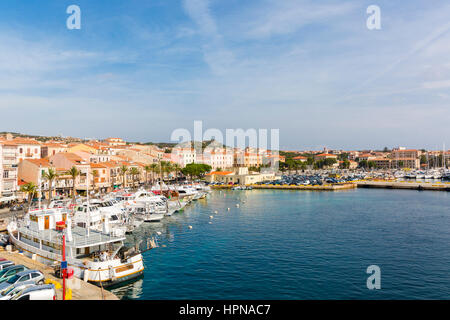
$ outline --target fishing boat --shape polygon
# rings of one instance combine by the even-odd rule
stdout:
[[[104,221],[104,227],[102,231],[93,230],[72,224],[71,216],[54,209],[38,209],[27,213],[25,219],[10,222],[7,228],[10,240],[15,246],[27,256],[33,258],[42,263],[53,266],[62,263],[62,236],[63,232],[56,227],[62,224],[66,225],[66,260],[69,267],[73,268],[75,276],[84,280],[103,287],[114,285],[141,276],[144,270],[142,255],[136,248],[128,248],[124,247],[125,236],[115,236],[109,232],[108,221]]]

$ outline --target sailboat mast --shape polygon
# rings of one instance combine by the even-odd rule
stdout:
[[[42,191],[42,186],[41,188],[42,181],[41,183],[42,179],[41,177],[42,173],[42,167],[40,164],[39,169],[38,183],[39,185],[39,196],[38,201],[39,211],[41,208],[41,203]]]
[[[90,213],[89,196],[89,170],[88,168],[86,173],[87,195],[87,235],[90,236]]]

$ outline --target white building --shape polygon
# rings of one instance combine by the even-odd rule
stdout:
[[[18,189],[17,182],[17,166],[18,162],[17,157],[17,145],[13,143],[6,140],[0,140],[0,195],[6,197],[13,195]]]
[[[232,149],[219,148],[209,149],[208,148],[203,151],[202,163],[212,166],[212,170],[215,170],[219,168],[224,169],[232,168],[234,163],[234,157]]]
[[[171,157],[172,161],[173,161],[177,163],[182,167],[184,167],[188,164],[193,163],[197,163],[197,156],[194,148],[174,148],[172,151]]]

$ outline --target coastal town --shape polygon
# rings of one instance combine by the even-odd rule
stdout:
[[[230,148],[215,141],[176,144],[162,143],[158,144],[127,142],[120,138],[107,138],[103,140],[39,137],[5,133],[0,138],[0,298],[17,300],[30,299],[118,299],[115,295],[103,289],[134,281],[144,275],[144,253],[159,246],[157,237],[146,235],[136,242],[129,243],[128,236],[138,232],[143,224],[163,221],[180,212],[198,200],[207,200],[215,188],[220,193],[223,189],[236,190],[270,189],[283,190],[335,191],[359,188],[376,188],[450,191],[449,151],[408,149],[403,147],[379,150],[334,150],[326,148],[315,151],[270,150],[258,148]],[[208,217],[212,220],[221,208]],[[235,203],[237,210],[241,204]]]
[[[44,140],[5,133],[0,138],[0,201],[6,203],[18,199],[26,199],[25,189],[41,185],[44,198],[69,196],[73,193],[82,194],[89,190],[93,192],[106,193],[117,189],[138,186],[148,183],[152,184],[158,179],[174,179],[191,175],[186,168],[189,164],[205,164],[209,170],[196,175],[196,179],[201,176],[210,182],[219,182],[244,185],[254,184],[275,179],[278,173],[319,170],[324,169],[354,171],[360,170],[385,172],[389,176],[393,176],[396,171],[402,170],[407,177],[447,179],[445,168],[450,167],[450,151],[441,150],[409,149],[402,147],[380,150],[364,150],[352,151],[327,149],[312,151],[275,151],[247,147],[246,149],[231,148],[213,143],[199,152],[191,146],[164,146],[160,147],[155,144],[144,144],[127,142],[120,138],[109,138],[102,140],[85,140],[73,138],[65,138]],[[279,171],[273,171],[274,163]]]

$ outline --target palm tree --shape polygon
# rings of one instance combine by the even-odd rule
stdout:
[[[151,166],[147,165],[144,168],[145,174],[146,172],[145,178],[145,182],[148,187],[148,183],[149,181],[148,176],[149,172],[153,171],[152,170]]]
[[[169,162],[166,162],[166,163],[163,169],[166,174],[167,172],[167,176],[169,176],[174,170],[173,164]]]
[[[173,164],[172,165],[172,169],[175,171],[176,175],[176,183],[178,183],[178,179],[179,173],[181,170],[181,168],[179,164],[175,163]]]
[[[152,186],[154,183],[154,179],[155,181],[154,177],[155,173],[157,173],[159,170],[159,165],[156,163],[151,164],[150,166],[152,173]]]
[[[53,185],[53,181],[59,176],[53,168],[49,168],[48,171],[43,173],[42,176],[43,178],[49,182],[49,193],[48,204],[50,204],[52,197]]]
[[[94,170],[92,171],[93,181],[93,188],[95,193],[96,185],[96,178],[100,177],[99,176],[99,174],[98,170]]]
[[[123,179],[123,184],[122,188],[125,188],[126,186],[126,174],[128,171],[128,167],[126,165],[122,165],[120,169],[120,174],[122,175]]]
[[[33,198],[37,191],[37,186],[33,183],[31,182],[21,186],[20,190],[25,193],[27,194],[28,202],[28,210],[30,209],[31,205],[32,198]]]
[[[137,177],[140,173],[139,169],[135,167],[131,167],[133,168],[130,168],[129,172],[132,177],[132,183],[133,187],[135,187],[136,181],[136,175]]]
[[[73,203],[75,203],[75,199],[76,187],[75,182],[77,177],[80,176],[81,172],[74,166],[66,173],[71,176],[72,181],[73,185],[72,195]]]

